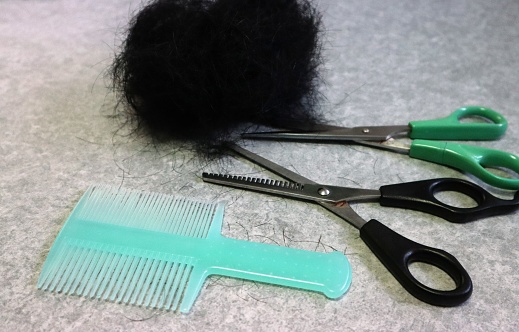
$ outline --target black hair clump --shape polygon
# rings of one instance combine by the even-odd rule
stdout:
[[[111,77],[118,101],[116,111],[121,109],[140,126],[156,137],[193,140],[205,148],[219,146],[234,139],[235,130],[241,124],[254,124],[286,128],[318,122],[320,118],[316,109],[319,97],[317,86],[320,80],[319,69],[321,62],[320,17],[309,0],[156,0],[145,5],[130,22],[126,38],[110,69]]]

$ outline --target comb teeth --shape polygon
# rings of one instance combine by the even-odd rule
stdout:
[[[215,180],[216,183],[219,180],[223,180],[227,182],[245,183],[258,184],[292,190],[301,191],[304,189],[304,184],[293,182],[275,180],[250,177],[231,175],[225,174],[207,173],[203,173],[203,177],[209,179]]]
[[[84,194],[67,220],[50,251],[39,278],[37,288],[47,291],[82,296],[147,307],[176,311],[182,304],[182,300],[193,270],[194,270],[199,258],[182,253],[189,252],[190,246],[195,246],[208,237],[213,229],[219,234],[222,220],[217,211],[222,209],[222,203],[210,203],[162,194],[104,186],[91,186]],[[168,245],[187,249],[178,254],[173,250],[164,250]]]
[[[201,238],[207,237],[217,204],[213,204],[169,195],[117,188],[108,186],[91,186],[85,194],[84,204],[79,204],[75,211],[76,217],[81,220],[91,220],[104,223],[180,235]]]
[[[148,253],[147,257],[135,256],[136,252],[130,248],[123,253],[110,246],[104,246],[94,249],[90,243],[68,241],[59,248],[60,258],[50,271],[40,276],[38,287],[43,290],[71,295],[77,295],[120,303],[124,303],[152,308],[176,311],[179,307],[191,273],[194,267],[193,259],[188,257],[179,257],[174,255],[161,253]]]

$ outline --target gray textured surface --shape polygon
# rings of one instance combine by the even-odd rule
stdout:
[[[138,1],[33,1],[0,1],[0,243],[1,247],[0,330],[131,331],[194,330],[347,331],[510,331],[519,329],[519,248],[519,218],[515,215],[495,217],[459,226],[425,214],[364,204],[354,207],[363,217],[380,219],[395,230],[419,242],[448,250],[459,258],[474,279],[474,294],[466,304],[456,308],[439,308],[423,304],[407,294],[362,243],[356,230],[317,206],[203,184],[199,177],[201,171],[257,172],[250,165],[232,161],[202,165],[193,155],[174,146],[153,146],[144,138],[133,139],[116,132],[119,124],[106,118],[115,102],[106,87],[103,72],[110,63],[114,48],[118,45],[117,31],[126,24],[129,14],[139,6]],[[230,202],[226,212],[224,235],[318,251],[335,249],[346,252],[353,267],[353,285],[341,300],[331,301],[318,294],[227,279],[209,278],[189,316],[37,291],[36,280],[48,249],[73,205],[91,183],[102,183]],[[341,1],[323,0],[319,2],[326,26],[326,86],[322,89],[328,100],[323,106],[328,118],[341,125],[397,124],[445,115],[461,105],[476,104],[492,107],[506,116],[511,125],[503,140],[478,144],[519,153],[519,93],[519,3],[515,0],[491,1],[393,1],[371,0]],[[466,177],[455,170],[360,146],[291,145],[274,143],[253,143],[249,148],[320,182],[376,188],[380,185],[436,177]]]

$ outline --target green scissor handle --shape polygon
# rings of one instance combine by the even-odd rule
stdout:
[[[491,172],[486,168],[496,168],[507,169],[519,175],[519,157],[513,154],[498,150],[456,143],[452,143],[439,141],[421,140],[413,140],[409,153],[410,157],[428,161],[452,167],[469,173],[477,177],[490,185],[504,189],[519,190],[519,178],[513,178],[501,177]]]
[[[411,129],[409,137],[415,139],[468,140],[494,140],[499,138],[505,133],[508,124],[506,119],[500,113],[488,108],[477,106],[466,106],[458,109],[447,117],[431,120],[413,121],[409,123]],[[461,119],[471,117],[481,117],[491,122],[460,122]]]

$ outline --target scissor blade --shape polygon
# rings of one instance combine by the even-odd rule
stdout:
[[[334,186],[330,186],[317,184],[306,184],[300,183],[257,178],[231,175],[225,174],[203,173],[201,178],[206,182],[224,185],[238,188],[299,199],[336,203],[349,200],[353,198],[358,198],[362,195],[364,199],[377,199],[381,196],[378,190],[368,191],[362,189],[358,189]]]
[[[264,168],[286,179],[291,181],[300,183],[317,184],[317,183],[307,178],[285,168],[271,161],[241,147],[235,144],[229,144],[227,147],[243,157]]]
[[[246,133],[242,134],[242,138],[253,139],[279,140],[298,141],[353,141],[357,140],[374,141],[383,141],[406,134],[409,130],[409,126],[390,126],[354,127],[350,128],[331,126],[320,126],[320,130],[298,131],[281,131],[259,132]]]
[[[283,167],[269,160],[258,155],[235,144],[229,144],[228,148],[232,150],[239,155],[272,172],[284,178],[295,182],[317,184],[317,183]],[[316,203],[351,224],[359,230],[366,222],[350,207],[348,202],[341,202],[337,204],[333,203],[328,203],[320,201],[316,201]]]

